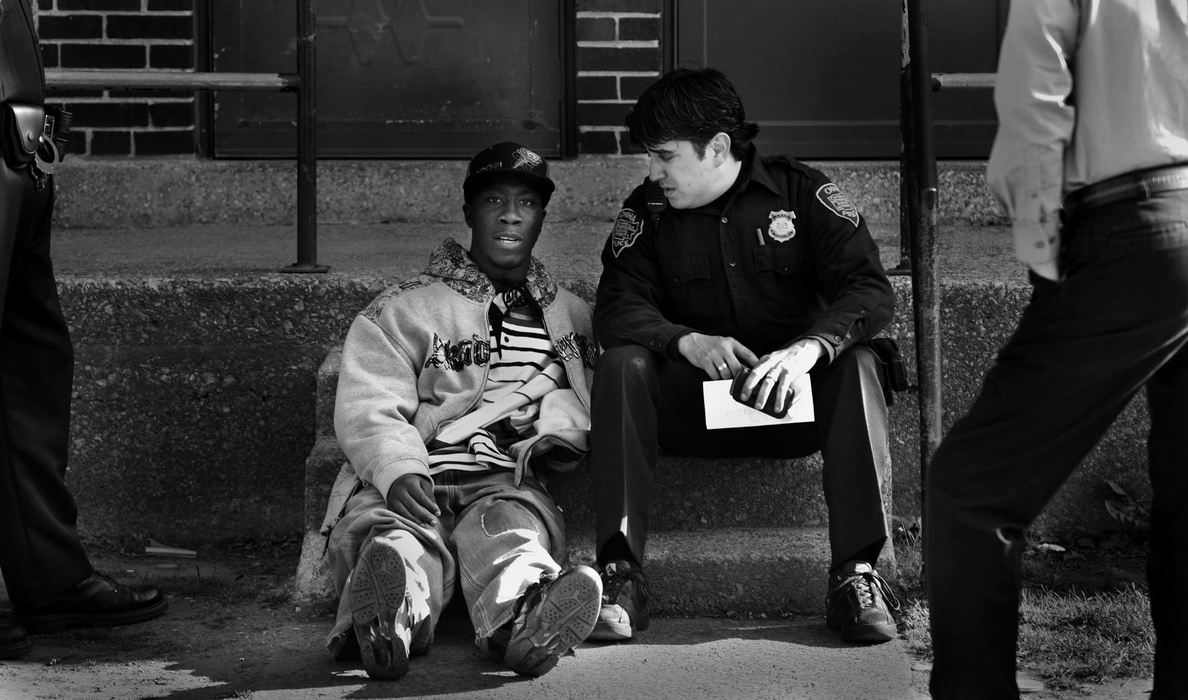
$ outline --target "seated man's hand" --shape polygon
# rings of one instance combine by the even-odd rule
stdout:
[[[709,335],[693,332],[679,338],[677,347],[679,352],[692,364],[702,370],[712,379],[731,379],[741,368],[751,366],[758,361],[758,357],[749,349],[733,338],[729,337]]]
[[[435,502],[433,494],[433,481],[427,477],[417,474],[407,474],[398,478],[391,486],[386,497],[388,508],[397,514],[420,523],[428,528],[436,525],[436,516],[440,515],[440,511]]]
[[[754,367],[741,388],[741,398],[754,406],[764,406],[773,391],[776,398],[774,408],[777,413],[785,408],[785,399],[790,400],[792,383],[799,377],[811,370],[826,352],[820,341],[808,337],[797,341],[788,347],[772,352],[761,359]]]

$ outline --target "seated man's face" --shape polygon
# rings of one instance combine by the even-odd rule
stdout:
[[[493,279],[520,281],[526,276],[532,251],[541,231],[546,212],[541,195],[533,188],[514,176],[496,178],[478,191],[472,201],[464,206],[465,221],[472,231],[470,255],[477,266]]]

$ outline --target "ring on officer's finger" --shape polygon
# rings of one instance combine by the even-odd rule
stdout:
[[[721,371],[727,370],[728,366],[726,363],[722,363],[717,366],[717,368]]]

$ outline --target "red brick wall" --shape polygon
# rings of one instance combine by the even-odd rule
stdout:
[[[162,70],[191,70],[194,65],[194,23],[193,0],[34,0],[46,68],[81,69],[104,68]],[[101,90],[89,91],[52,92],[48,101],[63,105],[74,114],[71,153],[101,156],[143,156],[169,154],[192,154],[195,150],[195,99],[192,93],[175,91]]]
[[[576,100],[579,152],[586,154],[637,153],[627,142],[623,118],[640,91],[659,76],[663,67],[661,40],[663,0],[576,0]],[[35,0],[46,68],[81,69],[104,68],[160,70],[192,70],[195,65],[194,3],[204,0]],[[195,95],[177,91],[107,90],[84,92],[54,92],[50,101],[64,104],[75,114],[72,153],[99,156],[139,156],[195,153]]]
[[[576,84],[579,149],[581,153],[631,153],[639,151],[629,144],[623,122],[626,114],[642,90],[660,76],[663,66],[661,0],[578,0],[576,10]]]

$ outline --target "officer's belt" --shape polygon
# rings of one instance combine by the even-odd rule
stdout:
[[[39,105],[8,103],[1,103],[0,108],[0,153],[13,165],[31,162],[39,146],[45,125],[45,109]]]
[[[1148,199],[1158,193],[1188,189],[1188,162],[1172,165],[1134,171],[1110,178],[1078,189],[1066,196],[1064,203],[1065,213],[1070,215],[1111,204]]]

